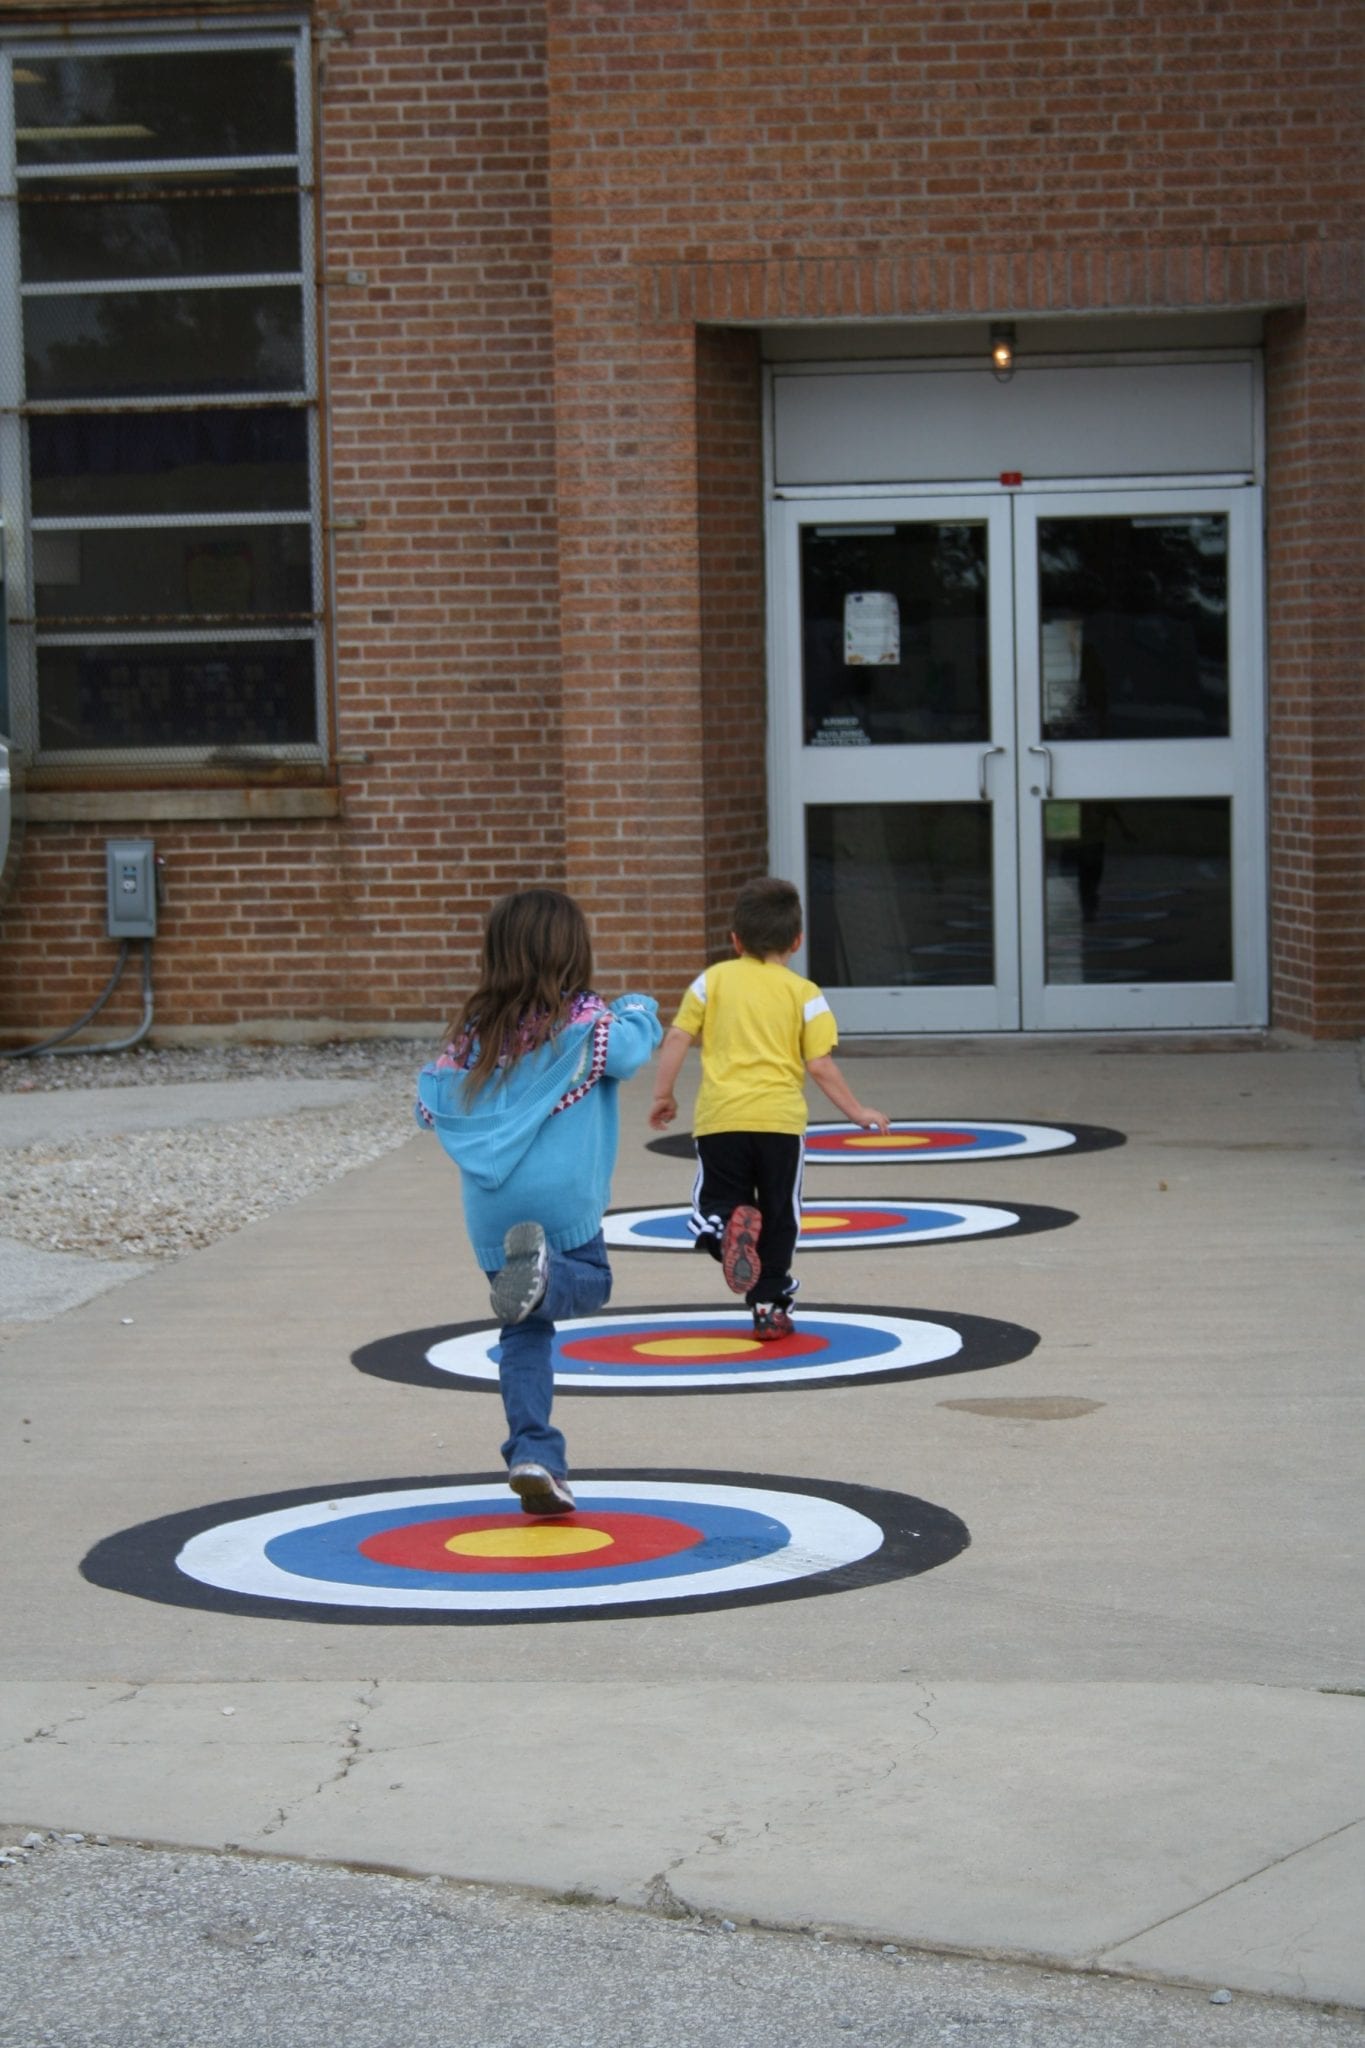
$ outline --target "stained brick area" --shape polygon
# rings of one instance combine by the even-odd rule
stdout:
[[[0,916],[6,970],[0,1026],[14,1034],[58,1027],[93,1000],[113,961],[102,923],[104,838],[148,832],[167,858],[171,892],[156,947],[159,1020],[168,1028],[421,1026],[438,1020],[468,974],[482,908],[497,890],[543,876],[563,880],[591,909],[605,988],[643,982],[667,1005],[723,935],[735,882],[766,864],[760,324],[1253,309],[1266,312],[1274,1023],[1323,1035],[1365,1029],[1361,558],[1365,417],[1359,373],[1364,15],[1344,0],[1221,6],[1213,0],[890,0],[862,9],[815,0],[556,0],[543,4],[338,0],[316,7],[330,512],[335,524],[335,708],[341,805],[337,818],[28,826],[17,887]],[[94,8],[10,6],[14,18],[75,26]],[[184,17],[152,0],[138,19]]]

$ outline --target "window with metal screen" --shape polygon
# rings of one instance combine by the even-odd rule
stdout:
[[[0,257],[10,286],[0,294],[0,485],[6,510],[12,709],[16,738],[40,763],[120,767],[320,760],[325,752],[323,606],[307,42],[296,32],[2,44]]]

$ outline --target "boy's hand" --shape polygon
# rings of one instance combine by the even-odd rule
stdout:
[[[862,1105],[856,1105],[853,1118],[861,1127],[874,1130],[884,1135],[890,1131],[890,1120],[881,1112]]]
[[[652,1128],[662,1130],[675,1120],[677,1113],[677,1105],[675,1097],[671,1094],[655,1097],[651,1105],[648,1120]]]

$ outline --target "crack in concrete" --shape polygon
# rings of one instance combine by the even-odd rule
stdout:
[[[70,1714],[61,1714],[61,1719],[44,1722],[30,1735],[20,1735],[20,1743],[55,1743],[61,1748],[61,1729],[74,1729],[94,1714],[105,1714],[111,1706],[125,1706],[145,1689],[141,1681],[137,1681],[130,1692],[122,1692],[110,1700],[97,1700],[91,1708],[74,1709]]]
[[[322,1779],[290,1805],[277,1807],[274,1819],[265,1823],[259,1832],[263,1838],[280,1832],[307,1801],[320,1797],[324,1792],[343,1785],[362,1757],[372,1753],[363,1740],[361,1724],[355,1721],[347,1721],[343,1735],[341,1753],[336,1767],[329,1777]],[[368,1689],[357,1697],[355,1704],[356,1710],[367,1714],[376,1710],[379,1704],[380,1682],[376,1677],[364,1682]]]
[[[691,1906],[676,1893],[670,1881],[668,1872],[677,1870],[686,1858],[678,1857],[664,1870],[657,1871],[641,1889],[647,1908],[671,1919],[695,1919],[700,1917],[697,1909]]]

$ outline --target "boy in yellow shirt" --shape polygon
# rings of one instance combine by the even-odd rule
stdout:
[[[807,1117],[804,1083],[807,1074],[842,1114],[864,1127],[887,1132],[888,1118],[855,1098],[832,1056],[838,1030],[826,999],[816,985],[792,972],[787,963],[801,943],[803,919],[799,894],[789,882],[771,877],[749,883],[738,893],[731,937],[737,957],[709,966],[687,991],[663,1043],[649,1118],[652,1128],[663,1130],[677,1115],[674,1085],[691,1045],[701,1040],[702,1079],[693,1122],[698,1161],[690,1224],[696,1247],[721,1260],[727,1283],[753,1310],[755,1336],[767,1342],[793,1333],[790,1308],[797,1286],[789,1270],[800,1227],[803,1143]]]

